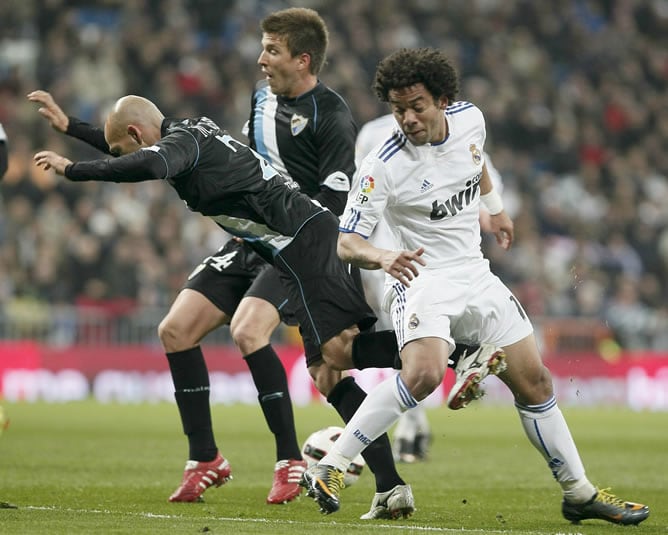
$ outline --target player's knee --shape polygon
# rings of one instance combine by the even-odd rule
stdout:
[[[328,354],[323,354],[323,359],[328,367],[332,370],[339,372],[350,369],[354,368],[353,362],[349,356],[343,353],[330,353]]]
[[[509,386],[517,402],[526,405],[539,405],[550,399],[554,393],[552,378],[549,370],[543,364],[529,370],[524,370],[521,379],[510,384]]]
[[[554,392],[552,378],[548,369],[543,364],[532,379],[531,390],[533,394],[535,403],[541,403],[551,398]]]
[[[252,326],[248,321],[234,321],[234,319],[230,327],[230,333],[235,344],[240,350],[242,354],[247,355],[263,347],[269,343],[269,339],[257,329]]]
[[[334,370],[323,363],[319,365],[309,366],[308,371],[317,389],[323,396],[327,397],[336,384],[341,380],[342,374],[340,371]]]
[[[423,366],[413,369],[406,373],[402,370],[401,375],[404,382],[409,389],[414,398],[420,401],[435,391],[437,387],[441,384],[444,376],[444,372],[436,368]]]
[[[158,336],[163,346],[167,352],[179,351],[194,346],[198,341],[189,340],[187,331],[179,320],[178,316],[168,315],[160,322],[158,329]]]

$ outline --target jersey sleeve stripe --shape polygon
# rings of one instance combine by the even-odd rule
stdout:
[[[448,106],[445,111],[446,115],[452,115],[471,108],[475,107],[474,104],[467,102],[458,102],[450,106]]]
[[[256,151],[264,157],[271,164],[273,164],[272,160],[269,155],[267,148],[264,142],[264,136],[263,113],[256,113],[254,119],[254,128],[256,133],[254,137],[256,145]],[[268,87],[263,87],[256,92],[256,108],[260,108],[264,110],[268,99],[268,94],[269,90]]]
[[[341,221],[339,228],[340,231],[348,233],[354,232],[363,235],[365,238],[368,237],[358,232],[356,228],[361,218],[361,213],[359,209],[352,208],[349,215],[345,220]]]
[[[378,154],[379,158],[386,162],[407,143],[407,138],[397,132],[394,132],[391,138],[383,145]]]
[[[318,112],[318,104],[315,95],[311,95],[314,110],[313,111],[313,130],[317,132]]]

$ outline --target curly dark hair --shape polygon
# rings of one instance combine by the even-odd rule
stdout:
[[[324,21],[314,9],[296,7],[286,9],[272,13],[262,20],[260,25],[263,33],[275,34],[284,39],[292,57],[307,52],[311,57],[310,72],[317,75],[325,62],[329,38],[327,27]]]
[[[388,94],[390,90],[404,88],[421,82],[431,95],[436,99],[443,96],[447,98],[449,103],[454,102],[459,88],[458,75],[448,59],[441,51],[431,48],[408,49],[404,48],[393,53],[379,62],[372,87],[382,102],[388,102]]]

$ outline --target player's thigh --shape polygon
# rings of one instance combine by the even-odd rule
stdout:
[[[277,269],[272,266],[268,265],[256,277],[243,297],[256,297],[266,302],[277,311],[281,321],[287,325],[295,326],[299,324],[296,314],[296,305],[295,300],[290,298]]]
[[[334,370],[347,370],[355,367],[352,358],[352,345],[354,338],[361,332],[357,326],[353,326],[344,329],[338,334],[332,337],[324,343],[320,347],[323,360],[328,367]]]
[[[167,351],[176,351],[183,350],[198,344],[204,336],[219,326],[229,322],[230,318],[226,313],[221,310],[205,296],[197,291],[185,288],[178,295],[167,314],[160,324],[159,329],[159,336]]]
[[[447,369],[448,358],[451,351],[450,342],[440,337],[426,337],[409,341],[401,350],[402,368],[400,375],[405,384],[417,399],[421,400],[432,392],[442,381]]]
[[[280,317],[275,307],[267,301],[257,297],[249,296],[242,299],[232,319],[230,327],[233,338],[237,344],[242,344],[246,340],[262,339],[265,346],[268,342],[269,338],[280,322]]]

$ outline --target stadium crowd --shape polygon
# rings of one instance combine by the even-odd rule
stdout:
[[[260,52],[259,21],[269,12],[296,4],[318,9],[330,28],[330,49],[324,81],[346,98],[359,125],[386,112],[369,88],[377,61],[399,47],[435,46],[447,51],[461,73],[460,99],[473,101],[487,115],[487,150],[504,180],[504,202],[515,222],[516,242],[511,252],[504,252],[487,236],[484,245],[495,272],[509,285],[534,317],[571,317],[599,319],[610,327],[618,344],[627,349],[668,350],[668,124],[668,3],[660,0],[563,0],[547,3],[524,0],[451,0],[445,5],[435,0],[334,1],[100,0],[93,2],[66,0],[6,0],[0,4],[0,121],[8,135],[10,166],[0,186],[0,316],[2,325],[51,319],[55,311],[74,305],[120,317],[143,310],[167,308],[197,261],[226,241],[222,231],[206,219],[192,216],[172,191],[152,183],[124,185],[71,184],[33,165],[32,155],[46,147],[81,158],[98,156],[92,150],[49,129],[25,95],[36,88],[49,90],[67,113],[98,125],[118,96],[135,93],[156,101],[169,117],[207,115],[238,136],[249,113],[252,87],[262,76],[256,61]]]

